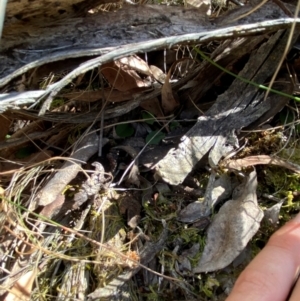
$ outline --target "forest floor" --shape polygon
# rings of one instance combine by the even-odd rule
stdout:
[[[264,246],[273,232],[299,212],[300,174],[299,116],[297,91],[300,66],[298,38],[294,38],[283,64],[278,65],[290,34],[281,30],[260,35],[181,45],[140,54],[135,54],[104,63],[78,76],[67,84],[53,98],[45,113],[41,113],[44,103],[36,103],[34,107],[23,106],[6,110],[0,116],[0,166],[1,226],[0,257],[1,295],[7,300],[225,300],[240,272]],[[22,80],[16,79],[1,89],[3,93],[45,90],[53,87],[75,69],[73,64],[60,68],[63,61],[46,65],[47,72],[27,72]],[[278,67],[278,74],[270,92],[265,91]],[[216,17],[218,9],[214,7],[211,18]]]

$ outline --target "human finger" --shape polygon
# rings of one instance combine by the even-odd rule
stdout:
[[[289,299],[287,300],[290,301],[299,301],[300,299],[300,283],[299,278],[298,278],[294,288],[293,289],[291,293],[291,295]]]
[[[293,219],[273,234],[265,247],[246,268],[239,277],[231,293],[225,301],[251,301],[255,300],[266,301],[284,301],[288,295],[296,277],[298,269],[300,265],[300,213]]]

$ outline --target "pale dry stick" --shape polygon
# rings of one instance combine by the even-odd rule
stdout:
[[[6,8],[7,0],[0,0],[0,40],[1,40],[3,28],[5,18],[5,14]]]
[[[273,85],[281,67],[284,61],[289,50],[290,45],[292,41],[295,30],[296,25],[296,21],[299,13],[300,7],[300,0],[298,0],[294,15],[294,21],[291,25],[290,33],[289,34],[285,49],[283,53],[280,61],[278,64],[277,68],[274,73],[272,77],[269,85],[267,90],[266,91],[264,99],[264,101],[266,100]]]
[[[201,113],[201,115],[205,116],[205,112],[202,111],[192,99],[189,95],[189,99],[195,108],[195,109]]]
[[[282,129],[283,127],[284,126],[281,125],[277,126],[266,128],[254,130],[242,130],[239,132],[244,133],[253,133],[264,132],[269,130],[273,130]],[[300,124],[300,120],[296,121],[293,121],[289,123],[285,124],[285,128],[286,127],[293,125],[298,125]]]
[[[56,197],[64,190],[66,185],[73,179],[77,176],[78,172],[82,169],[80,164],[76,164],[68,162],[65,162],[61,167],[61,168],[49,181],[43,188],[40,192],[37,199],[37,204],[40,205],[45,206],[55,201]],[[82,139],[80,141],[74,148],[70,158],[79,160],[84,163],[90,159],[96,152],[97,154],[99,138],[95,133],[89,134],[85,132]],[[87,178],[89,179],[89,175]]]
[[[88,179],[89,177],[89,176],[86,171],[82,168],[80,164],[86,163],[77,159],[72,159],[64,157],[54,157],[41,162],[32,164],[28,166],[17,169],[1,172],[0,171],[0,175],[8,175],[12,174],[15,175],[18,171],[18,175],[20,173],[30,173],[34,167],[38,167],[42,166],[41,164],[49,163],[49,162],[58,160],[62,160],[67,161],[73,164],[77,164],[79,167],[79,171],[81,171]],[[44,170],[40,172],[42,173],[43,172],[44,173],[54,171],[52,170]],[[13,184],[11,183],[9,187]]]
[[[26,170],[22,167],[19,169],[14,169],[12,172],[13,175],[9,185],[6,189],[7,193],[6,197],[11,200],[16,199],[17,200],[23,188],[27,186],[33,178],[35,182],[36,180],[36,175],[40,173],[42,170],[42,165],[38,165],[38,163],[35,163],[37,164],[33,167]]]

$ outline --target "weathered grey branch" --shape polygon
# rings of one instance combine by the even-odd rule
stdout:
[[[212,167],[216,166],[223,155],[234,148],[237,141],[233,132],[250,124],[256,120],[270,109],[273,99],[270,98],[265,101],[261,101],[262,95],[258,95],[257,88],[245,82],[241,82],[240,79],[236,79],[227,91],[218,97],[214,105],[206,112],[204,116],[199,117],[195,126],[184,136],[177,149],[173,149],[157,164],[156,169],[159,175],[167,182],[176,185],[181,183],[201,158],[209,152],[209,160]],[[273,73],[286,45],[287,33],[283,37],[280,31],[275,34],[255,52],[251,56],[248,62],[239,75],[242,77],[257,83],[264,83]]]
[[[74,152],[70,157],[70,161],[66,162],[61,168],[47,184],[41,191],[38,197],[37,204],[41,206],[45,206],[54,202],[57,197],[71,180],[76,177],[76,176],[81,169],[81,163],[87,161],[91,156],[97,152],[98,148],[98,144],[99,140],[98,137],[95,133],[91,133],[86,135],[83,139],[77,146]],[[72,159],[76,162],[71,162]]]
[[[48,87],[39,97],[48,96],[51,92],[50,100],[65,86],[78,76],[102,64],[139,52],[146,52],[170,47],[172,45],[186,43],[207,42],[213,40],[248,35],[256,33],[261,33],[279,28],[285,28],[291,25],[295,20],[291,18],[283,18],[276,20],[263,22],[235,27],[236,26],[197,33],[158,39],[141,43],[127,45],[113,50],[101,56],[86,62],[71,72],[58,82]],[[31,69],[41,65],[45,63],[45,61],[54,61],[75,56],[86,56],[89,51],[93,55],[104,53],[103,49],[88,50],[90,51],[80,50],[76,50],[58,53],[43,59],[28,64],[16,71],[0,80],[0,87],[2,87],[8,83],[11,79],[16,77]],[[295,21],[300,24],[300,18]],[[32,97],[30,97],[31,103],[32,101]]]
[[[31,69],[46,63],[70,58],[102,55],[115,48],[125,44],[120,50],[120,55],[149,51],[161,48],[168,48],[180,43],[191,43],[204,42],[216,39],[224,39],[232,37],[256,34],[288,27],[295,19],[287,18],[284,14],[276,5],[269,3],[260,10],[247,18],[238,21],[238,27],[232,26],[221,28],[214,24],[209,22],[195,11],[190,9],[186,10],[178,7],[142,6],[127,6],[116,14],[112,13],[105,13],[94,15],[89,15],[84,18],[76,18],[59,21],[45,25],[37,23],[21,24],[10,24],[4,28],[3,40],[0,46],[0,58],[2,63],[0,67],[0,86],[4,85],[13,78]],[[277,16],[276,18],[267,20],[268,16]],[[130,53],[123,50],[133,49]],[[145,46],[144,41],[148,41]],[[299,24],[300,20],[296,20]]]
[[[15,23],[19,21],[35,21],[46,22],[50,20],[57,20],[69,17],[83,16],[89,9],[94,8],[101,4],[116,2],[118,1],[113,0],[48,0],[33,0],[29,1],[25,0],[8,0],[6,12],[6,24]]]

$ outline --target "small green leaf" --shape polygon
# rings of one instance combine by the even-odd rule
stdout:
[[[143,111],[142,114],[142,119],[148,124],[153,125],[156,120],[157,119],[153,116],[155,115],[153,115],[147,111]]]
[[[158,133],[158,131],[154,131],[150,133],[149,133],[147,137],[146,136],[146,140],[147,144],[149,142],[150,145],[158,145],[162,140],[165,136],[165,134],[161,132]]]
[[[124,138],[131,137],[134,133],[134,128],[129,124],[120,124],[115,127],[116,133],[120,138]]]

